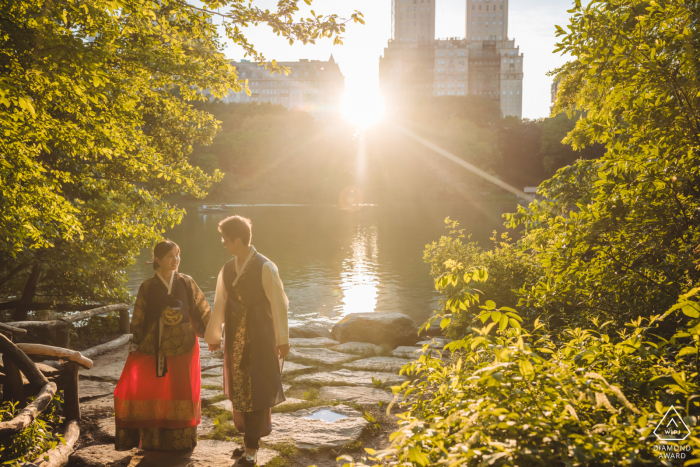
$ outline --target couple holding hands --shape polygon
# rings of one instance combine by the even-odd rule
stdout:
[[[218,276],[213,312],[193,278],[178,272],[180,249],[174,242],[164,241],[155,246],[153,253],[153,264],[156,274],[140,286],[131,323],[132,342],[128,358],[114,393],[117,450],[143,449],[168,451],[193,449],[197,443],[197,426],[200,422],[201,403],[200,348],[197,337],[203,337],[212,351],[221,350],[222,324],[224,328],[223,386],[225,395],[232,403],[234,426],[244,433],[245,448],[233,453],[241,456],[240,465],[255,465],[259,439],[271,432],[271,408],[285,400],[281,380],[282,365],[289,350],[287,315],[288,302],[275,264],[257,252],[251,244],[251,220],[232,215],[219,223],[223,246],[233,258],[224,265]]]

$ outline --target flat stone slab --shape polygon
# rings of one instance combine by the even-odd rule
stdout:
[[[223,367],[223,359],[219,359],[214,357],[208,357],[202,358],[200,360],[201,371],[204,372],[212,368]]]
[[[319,324],[313,324],[309,323],[309,324],[298,325],[289,327],[289,334],[290,338],[305,338],[324,337],[331,338],[331,331],[326,327]]]
[[[109,417],[99,421],[98,425],[103,438],[113,442],[116,435],[115,417]],[[202,414],[200,423],[198,426],[198,436],[206,436],[212,432],[215,428],[214,422],[208,417]]]
[[[308,369],[313,368],[313,367],[296,363],[288,361],[285,361],[284,364],[282,374],[286,374],[298,371],[300,371]]]
[[[79,379],[79,393],[81,402],[94,398],[112,395],[117,385],[111,382],[89,380],[87,379]]]
[[[401,368],[407,363],[412,360],[392,357],[372,357],[354,361],[349,363],[343,364],[343,367],[353,370],[368,371],[374,371],[393,372],[398,373]]]
[[[348,342],[330,348],[333,350],[339,352],[359,355],[368,356],[378,355],[382,352],[382,348],[379,346],[374,344],[361,342]]]
[[[200,399],[203,401],[207,401],[212,399],[223,394],[223,390],[218,390],[206,389],[202,388],[201,391],[200,395]]]
[[[422,347],[400,346],[395,349],[391,354],[392,356],[401,358],[418,359],[424,352]],[[428,348],[425,354],[430,355],[435,358],[442,358],[442,354],[439,350],[432,348]]]
[[[85,378],[90,378],[109,381],[118,382],[125,364],[125,360],[123,361],[118,361],[106,364],[95,364],[90,370],[80,369],[80,377]]]
[[[325,406],[305,409],[290,413],[273,413],[272,418],[272,433],[264,440],[272,444],[292,442],[300,449],[321,449],[340,448],[359,439],[368,422],[363,418],[363,414],[345,405]],[[333,416],[343,417],[333,421],[328,421],[310,417],[320,413],[329,414]]]
[[[356,359],[358,357],[351,355],[337,352],[323,348],[300,348],[298,349],[292,348],[287,357],[289,360],[302,359],[322,364],[330,365],[349,362]]]
[[[300,383],[341,386],[345,385],[374,387],[373,378],[389,385],[393,385],[400,384],[408,380],[405,376],[392,373],[382,372],[376,372],[354,371],[346,369],[342,369],[331,372],[325,372],[313,373],[299,376],[294,379],[295,382]]]
[[[285,401],[274,407],[281,407],[308,402],[302,399],[292,398],[287,398]],[[232,411],[232,405],[230,400],[226,399],[226,400],[221,401],[214,404],[212,406],[228,411]]]
[[[223,376],[213,376],[207,377],[203,376],[201,380],[201,385],[204,386],[215,386],[219,387],[223,389]]]
[[[314,338],[290,338],[289,341],[291,348],[310,347],[325,347],[334,346],[339,344],[339,342],[329,338],[325,337],[316,337]]]
[[[376,405],[380,402],[388,405],[393,399],[393,394],[382,389],[352,386],[327,386],[321,388],[319,392],[319,399],[327,401],[339,400],[353,402],[360,405]]]
[[[238,464],[237,460],[231,456],[234,449],[240,447],[239,444],[225,441],[207,440],[201,440],[197,445],[193,452],[170,453],[166,452],[148,452],[137,449],[129,451],[115,451],[113,444],[97,445],[87,447],[74,452],[70,457],[70,466],[75,467],[175,467],[230,467]],[[259,449],[257,457],[257,465],[264,466],[280,455],[278,452],[268,449]]]
[[[213,377],[223,378],[223,365],[215,367],[211,368],[210,368],[204,371],[203,370],[201,376],[204,380],[204,378]]]

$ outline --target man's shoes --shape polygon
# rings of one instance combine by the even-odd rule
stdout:
[[[245,453],[245,449],[244,447],[240,447],[233,450],[232,458],[233,457],[240,457]]]
[[[249,454],[244,453],[238,462],[238,465],[243,466],[251,466],[251,467],[256,465],[257,450],[256,453],[251,455]]]

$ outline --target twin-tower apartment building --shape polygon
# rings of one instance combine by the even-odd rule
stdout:
[[[380,88],[389,107],[399,109],[403,103],[431,96],[450,96],[481,95],[498,102],[503,114],[522,118],[522,103],[523,55],[515,45],[515,41],[508,38],[508,0],[466,0],[466,33],[465,38],[435,39],[435,26],[436,0],[392,0],[392,37],[380,58],[379,71]]]
[[[379,65],[379,81],[388,109],[400,109],[402,104],[432,96],[464,96],[470,94],[484,96],[498,102],[504,115],[522,116],[523,55],[508,36],[508,0],[466,0],[466,33],[465,38],[435,39],[436,0],[392,0],[392,34]],[[268,102],[311,113],[316,119],[339,111],[344,87],[344,76],[331,55],[329,61],[303,60],[296,62],[278,62],[292,69],[289,75],[271,75],[267,71],[248,61],[231,61],[243,78],[249,80],[251,96],[243,92],[233,93],[224,98],[224,102]]]

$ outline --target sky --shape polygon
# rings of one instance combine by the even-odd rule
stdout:
[[[366,25],[349,23],[343,38],[343,45],[333,46],[330,39],[319,40],[315,45],[295,44],[291,46],[285,40],[272,34],[271,30],[265,26],[251,27],[246,31],[248,38],[269,60],[294,61],[301,59],[318,60],[327,60],[332,54],[345,77],[346,93],[349,97],[378,94],[378,65],[391,34],[391,0],[314,0],[311,7],[305,7],[300,10],[307,13],[312,7],[317,14],[337,13],[340,18],[347,18],[356,10],[363,13]],[[510,0],[509,36],[524,55],[523,118],[535,119],[549,116],[551,78],[545,73],[565,63],[566,57],[552,53],[556,44],[555,25],[566,26],[570,14],[566,12],[574,2],[567,0]],[[465,37],[465,0],[436,0],[436,38]],[[228,58],[238,60],[243,58],[243,51],[234,44],[227,44],[225,51]],[[262,8],[274,9],[276,0],[256,0],[254,4]]]

